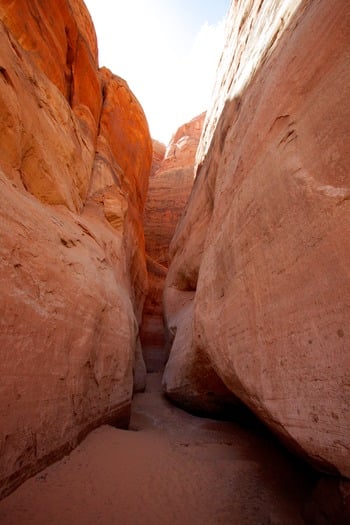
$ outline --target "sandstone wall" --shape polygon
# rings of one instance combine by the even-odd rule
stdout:
[[[141,332],[141,338],[146,364],[149,371],[162,369],[168,356],[164,337],[163,318],[163,303],[162,298],[165,279],[169,262],[169,246],[179,219],[182,213],[193,185],[195,157],[198,144],[202,129],[205,114],[201,114],[179,128],[172,138],[167,148],[154,140],[154,155],[152,172],[149,183],[149,189],[145,207],[144,222],[149,282],[149,292],[145,302]]]
[[[265,2],[233,1],[229,15],[226,46],[221,60],[213,104],[208,114],[198,154],[198,170],[191,198],[171,245],[172,260],[167,278],[165,297],[168,333],[175,339],[164,377],[164,391],[179,403],[184,395],[191,410],[205,407],[208,399],[222,400],[222,391],[206,387],[206,376],[216,374],[228,390],[240,399],[291,447],[322,469],[350,477],[350,398],[349,381],[350,359],[350,235],[350,152],[349,148],[350,114],[349,96],[350,90],[350,4],[345,0]]]
[[[139,104],[125,82],[105,69],[98,70],[96,39],[92,22],[83,2],[79,0],[59,1],[20,0],[16,2],[2,2],[0,8],[0,186],[0,308],[0,495],[4,495],[23,480],[72,448],[92,428],[104,422],[127,426],[135,372],[138,387],[142,387],[144,369],[138,337],[138,330],[147,284],[142,218],[152,154],[152,146],[145,117]]]

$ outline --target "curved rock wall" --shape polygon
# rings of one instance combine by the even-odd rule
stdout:
[[[290,446],[324,470],[350,477],[350,392],[349,387],[350,349],[350,235],[350,151],[348,145],[350,126],[350,71],[348,66],[350,49],[350,4],[345,0],[262,2],[232,2],[227,28],[227,41],[221,62],[213,106],[208,113],[198,155],[198,171],[189,203],[172,242],[172,260],[167,278],[165,297],[168,332],[175,339],[164,377],[164,390],[178,402],[184,394],[192,410],[204,406],[208,398],[220,400],[223,394],[217,389],[209,391],[205,379],[209,366],[229,391],[239,398]]]
[[[0,308],[0,494],[4,495],[26,478],[71,449],[92,428],[104,422],[124,426],[128,424],[134,372],[138,385],[142,387],[144,369],[138,337],[138,330],[147,284],[142,218],[152,154],[152,145],[144,112],[125,82],[105,69],[98,70],[96,38],[91,20],[83,2],[79,0],[41,1],[21,0],[17,2],[2,2],[0,8],[0,132],[0,265]]]

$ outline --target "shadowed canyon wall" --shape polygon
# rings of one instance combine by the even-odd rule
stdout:
[[[0,186],[0,262],[1,312],[0,331],[0,494],[4,495],[20,482],[72,448],[92,428],[104,422],[127,426],[135,374],[137,388],[143,388],[145,372],[138,335],[138,330],[147,283],[142,217],[152,157],[152,145],[144,113],[125,81],[98,67],[96,38],[92,22],[83,2],[79,0],[42,1],[36,0],[19,0],[15,2],[1,2],[0,9]]]
[[[149,284],[149,291],[145,302],[140,336],[146,365],[149,371],[162,370],[168,356],[164,338],[162,295],[169,262],[169,246],[179,219],[182,213],[193,185],[195,158],[204,120],[205,114],[203,113],[180,127],[172,138],[167,148],[154,140],[153,155],[153,162],[144,216],[144,223]]]
[[[168,334],[173,343],[163,382],[166,395],[193,410],[211,410],[210,399],[220,402],[223,392],[214,386],[214,378],[246,405],[288,445],[322,470],[350,477],[350,394],[349,381],[350,359],[350,162],[349,138],[350,130],[350,69],[350,4],[346,0],[284,1],[233,1],[229,15],[226,45],[221,59],[213,103],[207,115],[197,157],[198,167],[192,194],[171,245],[171,262],[166,282],[165,307]],[[212,386],[208,386],[207,377],[213,378]]]

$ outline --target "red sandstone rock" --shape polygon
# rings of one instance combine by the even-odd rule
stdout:
[[[104,422],[127,426],[133,386],[133,371],[138,390],[142,387],[145,372],[139,345],[138,327],[147,286],[142,217],[150,167],[152,146],[144,113],[125,82],[106,70],[97,71],[95,32],[82,1],[43,2],[1,2],[0,45],[1,64],[0,73],[0,238],[0,309],[0,495],[5,494],[20,482],[75,446],[89,430]],[[71,68],[66,67],[67,52]]]
[[[318,481],[307,502],[304,508],[303,517],[306,523],[313,525],[347,525],[350,521],[350,482],[345,480],[339,479],[335,477],[323,476]]]
[[[162,300],[163,290],[168,264],[168,249],[178,221],[183,211],[192,187],[193,182],[195,157],[204,119],[204,113],[179,128],[165,151],[159,143],[154,143],[154,152],[153,169],[158,165],[158,170],[153,173],[150,179],[148,195],[145,208],[144,223],[146,243],[146,249],[148,257],[147,263],[149,280],[149,292],[145,302],[142,324],[141,339],[148,369],[155,370],[162,368],[167,357],[167,353],[164,348],[165,344],[163,333],[163,309]],[[164,157],[161,163],[160,157]]]
[[[82,0],[59,0],[49,4],[36,0],[20,0],[12,1],[6,0],[1,2],[0,9],[0,17],[11,34],[24,50],[29,52],[31,59],[46,76],[63,94],[73,107],[83,105],[89,109],[97,125],[99,117],[101,102],[101,94],[97,72],[97,41],[91,18]]]
[[[181,126],[173,136],[166,150],[161,168],[161,172],[167,171],[173,168],[185,168],[187,167],[192,169],[202,131],[204,121],[206,113],[204,112],[187,123]]]
[[[249,407],[291,447],[321,468],[350,477],[349,404],[350,336],[349,323],[350,281],[349,277],[350,247],[349,234],[350,158],[347,140],[350,130],[349,94],[350,74],[348,67],[350,5],[344,0],[311,2],[261,2],[257,0],[248,5],[234,2],[231,8],[226,49],[221,61],[215,99],[206,121],[198,155],[199,168],[189,204],[172,243],[172,263],[167,277],[166,306],[168,327],[178,340],[186,330],[190,341],[186,341],[186,358],[171,357],[165,374],[165,389],[170,396],[188,392],[190,383],[196,391],[203,375],[201,360],[207,359],[225,385]],[[191,328],[179,313],[181,305],[173,289],[194,294],[193,318]]]
[[[140,105],[124,80],[114,75],[104,67],[100,72],[104,95],[104,100],[100,123],[100,131],[97,142],[95,162],[89,195],[94,200],[103,201],[104,215],[116,230],[122,229],[127,268],[129,272],[131,281],[131,290],[138,322],[142,321],[141,317],[147,277],[142,216],[147,191],[152,155],[152,142],[149,136],[147,121]]]
[[[162,143],[158,141],[153,139],[152,143],[153,147],[153,156],[151,172],[151,178],[160,168],[165,155],[166,150],[166,146]]]

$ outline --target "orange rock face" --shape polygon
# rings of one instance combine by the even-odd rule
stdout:
[[[82,0],[60,0],[47,4],[38,0],[16,0],[16,2],[6,0],[0,3],[0,18],[16,41],[20,44],[21,48],[27,51],[32,61],[61,92],[74,108],[81,104],[89,110],[97,123],[99,118],[101,99],[101,91],[96,73],[97,69],[97,45],[96,36],[90,16]]]
[[[147,366],[150,371],[162,368],[167,357],[163,332],[163,313],[162,296],[169,260],[168,252],[170,243],[179,219],[183,211],[192,187],[193,182],[195,157],[204,119],[204,113],[179,128],[167,148],[154,141],[154,153],[153,168],[145,210],[144,223],[149,281],[149,292],[145,302],[142,325],[141,336],[143,350]]]
[[[162,143],[156,140],[152,140],[153,148],[153,155],[151,172],[151,176],[155,175],[155,174],[160,168],[164,158],[166,150],[166,146]]]
[[[140,348],[138,330],[147,284],[142,216],[152,157],[152,145],[143,111],[125,82],[105,69],[98,71],[95,33],[84,4],[80,1],[39,2],[22,0],[18,2],[2,2],[0,9],[0,131],[0,217],[0,308],[0,495],[4,495],[23,480],[72,448],[92,428],[104,422],[127,426],[133,385],[142,389],[145,371]]]
[[[188,206],[171,245],[172,262],[168,273],[165,308],[169,332],[175,340],[164,378],[164,391],[178,399],[183,394],[192,396],[193,410],[207,393],[203,363],[208,363],[226,387],[252,410],[292,448],[322,469],[350,476],[349,304],[350,300],[350,216],[349,211],[350,181],[348,137],[350,130],[350,107],[348,102],[350,75],[348,66],[350,5],[346,0],[311,2],[256,2],[232,2],[226,46],[221,62],[215,97],[207,118],[199,148],[197,176]],[[214,389],[212,396],[222,397],[220,391]],[[186,352],[182,349],[185,332]]]
[[[168,171],[172,169],[187,168],[192,168],[194,163],[200,137],[201,135],[205,116],[204,112],[187,123],[181,126],[174,135],[166,149],[162,165],[162,172]]]

